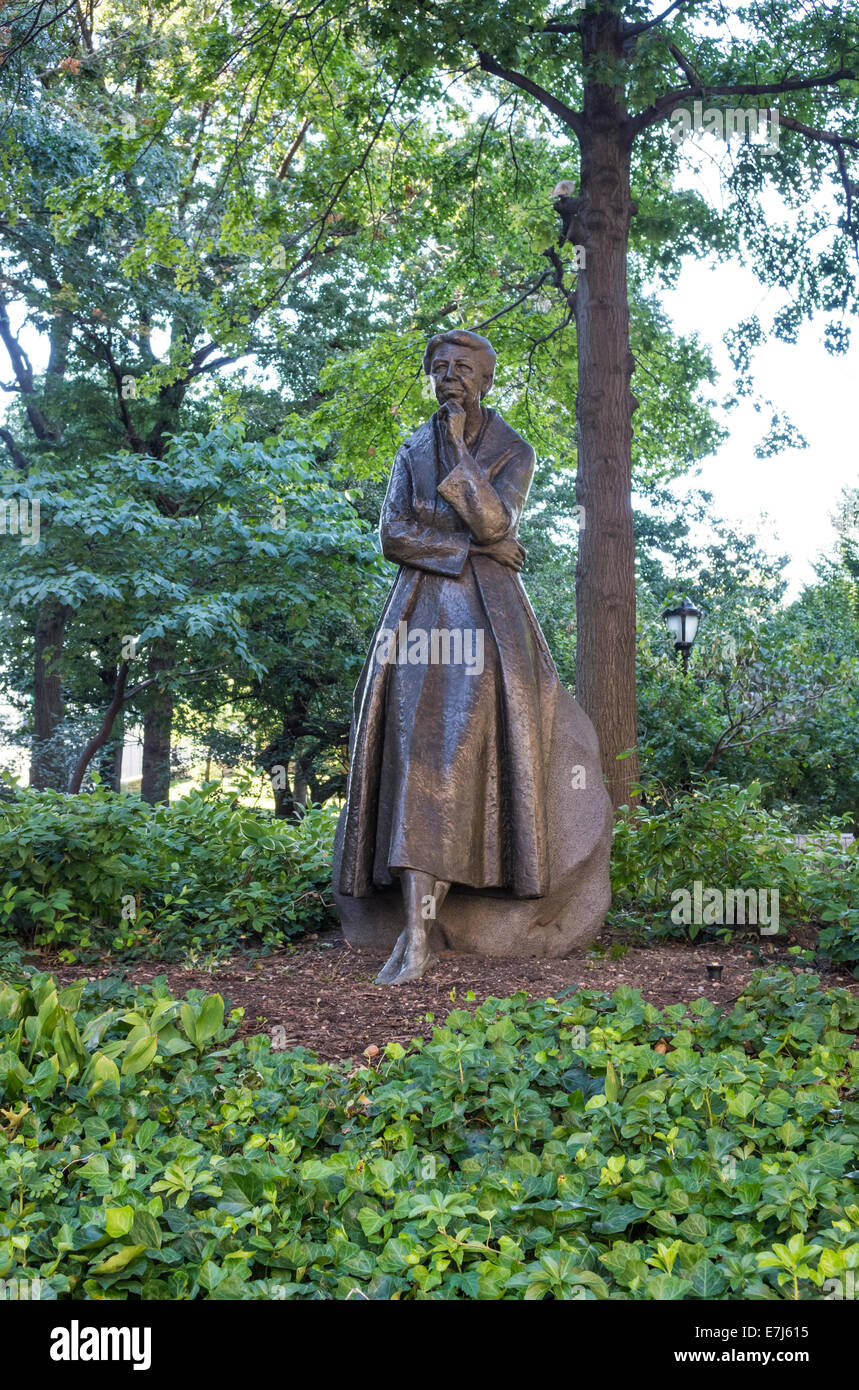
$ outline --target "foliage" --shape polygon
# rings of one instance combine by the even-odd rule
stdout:
[[[728,1016],[706,1000],[658,1011],[631,989],[528,1003],[523,994],[454,1013],[407,1049],[388,1043],[373,1066],[323,1065],[308,1050],[274,1051],[267,1035],[228,1042],[241,1010],[225,1021],[222,997],[171,999],[162,979],[132,993],[114,979],[59,989],[48,975],[0,991],[0,1083],[5,1091],[0,1179],[0,1278],[41,1279],[43,1298],[246,1299],[815,1299],[829,1295],[859,1263],[857,1053],[850,1048],[859,1005],[845,990],[821,993],[817,977],[757,973]]]
[[[843,554],[818,564],[818,580],[787,606],[784,601],[783,559],[768,558],[753,535],[742,535],[711,516],[707,493],[694,494],[681,514],[669,519],[665,489],[651,489],[636,519],[638,553],[638,705],[640,752],[646,776],[678,793],[713,771],[736,784],[762,783],[765,805],[796,804],[796,829],[805,830],[818,818],[849,813],[859,825],[859,669],[856,613]],[[705,611],[689,661],[688,676],[671,651],[660,613],[686,594]],[[687,511],[698,528],[705,522],[711,531],[707,543],[694,542]]]
[[[747,615],[718,611],[718,598],[710,598],[715,612],[706,616],[690,657],[688,677],[674,657],[653,604],[645,598],[640,610],[651,618],[639,644],[639,727],[645,773],[678,790],[689,786],[695,777],[715,771],[733,782],[765,782],[769,802],[794,801],[806,805],[805,822],[817,815],[853,811],[859,803],[859,785],[851,752],[856,749],[857,655],[833,623],[825,633],[814,629],[799,604],[786,612],[773,603],[759,605]],[[753,589],[744,596],[753,602]]]
[[[755,782],[744,788],[715,777],[701,782],[693,790],[670,798],[654,786],[646,787],[646,802],[634,816],[620,818],[615,827],[612,856],[613,918],[615,925],[630,925],[658,936],[697,936],[702,932],[730,939],[734,928],[727,924],[683,923],[672,919],[678,890],[692,893],[696,880],[706,889],[778,891],[779,919],[819,924],[818,947],[835,960],[859,966],[859,841],[842,845],[843,820],[836,817],[821,821],[803,844],[797,843],[790,809],[767,809],[761,804],[762,786]]]
[[[134,719],[158,707],[184,733],[194,716],[241,699],[251,756],[278,731],[293,692],[306,708],[311,736],[329,737],[324,754],[344,741],[344,698],[363,620],[362,597],[373,585],[373,542],[360,546],[353,508],[330,488],[316,439],[300,454],[282,431],[285,397],[295,408],[314,394],[330,342],[350,349],[366,341],[369,289],[355,246],[373,240],[365,203],[368,180],[384,181],[390,150],[380,160],[354,144],[375,125],[376,76],[359,56],[340,45],[327,73],[338,92],[307,96],[308,54],[278,40],[279,71],[291,93],[254,94],[249,112],[229,54],[230,28],[241,52],[246,6],[224,26],[218,17],[155,2],[144,11],[124,0],[90,6],[86,22],[63,6],[41,5],[37,26],[14,0],[5,8],[0,86],[0,327],[10,408],[2,430],[5,495],[42,498],[42,537],[27,552],[10,540],[0,545],[0,591],[15,614],[0,634],[4,684],[23,713],[50,728],[51,746],[36,749],[53,786],[65,787],[69,763],[96,730],[118,680],[117,665],[127,639],[149,627],[148,669],[126,706]],[[67,711],[40,708],[44,683],[33,672],[34,630],[51,619],[60,637],[51,653]],[[281,661],[273,689],[262,678],[272,647]],[[272,9],[259,34],[289,21]],[[270,518],[280,501],[291,514],[280,528]],[[123,732],[101,754],[106,773]],[[313,534],[298,534],[315,508]],[[337,697],[325,698],[336,669]]]
[[[37,42],[11,43],[0,72],[0,89],[4,97],[3,162],[17,171],[0,204],[0,255],[9,274],[3,290],[23,300],[34,327],[58,347],[43,391],[38,379],[30,390],[79,445],[96,434],[158,455],[166,432],[199,425],[206,404],[229,418],[243,396],[251,407],[264,377],[212,386],[225,367],[251,353],[259,370],[277,362],[294,379],[296,396],[313,387],[333,318],[343,342],[359,344],[366,329],[366,286],[353,244],[371,236],[367,183],[383,186],[389,158],[363,154],[358,144],[373,126],[378,77],[346,44],[335,45],[327,75],[338,91],[307,91],[312,66],[306,48],[279,40],[273,54],[283,86],[248,95],[229,49],[245,47],[247,12],[201,16],[199,9],[155,3],[144,11],[125,0],[92,6],[88,36],[65,6],[45,10]],[[251,29],[264,45],[289,18],[270,8]],[[27,16],[10,4],[10,38],[23,37]]]
[[[325,920],[333,821],[330,809],[309,808],[298,823],[283,822],[246,807],[210,784],[170,804],[152,808],[137,799],[98,788],[84,796],[22,790],[0,804],[0,931],[39,946],[61,946],[81,953],[97,950],[170,959],[190,948],[221,954],[254,943],[271,947]]]
[[[68,615],[64,653],[56,661],[72,705],[66,722],[78,730],[86,713],[95,729],[123,662],[132,662],[125,703],[126,718],[138,718],[153,694],[150,681],[133,679],[158,641],[168,643],[174,660],[157,684],[188,701],[201,680],[208,688],[203,709],[251,700],[262,728],[301,696],[310,708],[316,688],[332,683],[348,691],[363,658],[355,640],[383,586],[375,540],[346,495],[326,478],[325,467],[287,437],[248,441],[236,423],[173,436],[162,460],[128,452],[70,467],[48,462],[29,476],[24,492],[41,499],[42,535],[39,545],[0,548],[0,598],[11,614],[5,640],[26,650],[30,614],[45,600],[63,606]],[[345,692],[329,745],[349,729]],[[23,491],[8,472],[5,487],[0,473],[0,496]],[[16,662],[10,674],[26,688],[29,676]],[[172,498],[169,512],[162,506],[165,491]]]

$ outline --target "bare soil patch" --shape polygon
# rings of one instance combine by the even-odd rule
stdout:
[[[139,984],[165,974],[171,991],[180,996],[193,988],[222,993],[230,1006],[245,1009],[241,1032],[246,1035],[273,1030],[277,1046],[304,1046],[326,1060],[358,1058],[370,1047],[396,1041],[404,1044],[431,1031],[430,1013],[440,1023],[453,1007],[475,1007],[489,997],[505,997],[522,990],[531,998],[557,997],[562,991],[583,988],[612,992],[621,985],[640,989],[646,1001],[661,1007],[704,997],[728,1007],[739,994],[757,965],[777,962],[798,967],[785,945],[813,946],[813,933],[801,931],[777,942],[735,938],[731,944],[669,941],[631,947],[618,959],[607,954],[618,941],[617,933],[605,930],[599,944],[604,953],[582,952],[563,960],[494,958],[442,952],[425,978],[394,988],[373,983],[385,954],[350,949],[337,927],[300,939],[272,955],[253,958],[237,956],[208,972],[158,960],[121,968],[109,960],[95,967],[57,966],[48,958],[39,963],[65,984],[83,976],[94,979],[122,971],[126,979]],[[859,984],[849,972],[824,967],[821,984],[859,989]],[[708,980],[707,962],[722,964],[721,983]]]

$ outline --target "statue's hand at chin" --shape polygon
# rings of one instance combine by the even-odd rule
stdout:
[[[441,417],[449,439],[457,443],[463,442],[466,419],[466,412],[460,403],[452,399],[445,402],[441,407],[439,413]]]

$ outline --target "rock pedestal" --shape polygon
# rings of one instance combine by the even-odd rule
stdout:
[[[590,720],[569,693],[561,687],[556,700],[551,737],[547,799],[550,881],[549,892],[542,898],[517,899],[500,889],[477,890],[453,886],[445,899],[430,938],[432,948],[490,956],[561,958],[591,943],[598,935],[610,902],[609,864],[612,830],[611,804],[603,783],[596,737]],[[360,899],[334,893],[345,937],[352,946],[390,952],[404,924],[402,896],[398,884]],[[338,884],[344,813],[340,817],[334,847],[333,883]]]

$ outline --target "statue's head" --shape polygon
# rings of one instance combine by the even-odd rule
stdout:
[[[448,399],[455,399],[465,408],[469,402],[478,402],[489,390],[493,382],[496,354],[488,339],[474,332],[463,330],[454,330],[431,337],[427,345],[423,361],[424,372],[433,380],[436,397],[441,405]]]

